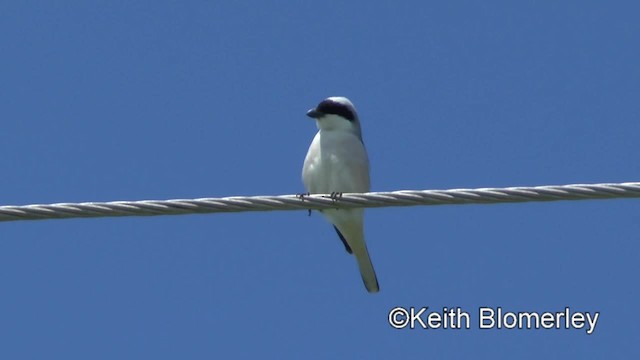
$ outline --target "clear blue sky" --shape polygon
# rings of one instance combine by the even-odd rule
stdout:
[[[233,5],[229,2],[125,1],[3,2],[0,6],[0,118],[0,205],[41,203],[290,194],[302,192],[300,168],[316,127],[304,112],[327,96],[348,96],[358,108],[371,161],[373,190],[434,189],[639,181],[638,138],[640,131],[640,6],[633,2],[453,2],[439,5],[422,2],[255,2]],[[331,227],[319,214],[284,212],[9,222],[0,224],[0,359],[258,358],[632,358],[640,355],[638,316],[640,301],[640,200],[598,201],[373,209],[366,212],[366,235],[382,290],[377,296],[365,293],[353,258],[347,255]],[[502,307],[511,311],[585,311],[602,313],[593,336],[582,330],[479,330],[475,321],[479,306]],[[387,324],[388,311],[397,306],[461,307],[473,316],[470,330],[395,330]]]

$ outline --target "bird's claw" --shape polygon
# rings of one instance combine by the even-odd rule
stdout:
[[[302,193],[296,194],[296,198],[298,198],[302,201],[304,201],[306,196],[308,196],[311,194],[308,192],[306,193]],[[311,216],[312,209],[308,209],[308,216]]]

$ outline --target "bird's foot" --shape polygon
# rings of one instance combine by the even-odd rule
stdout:
[[[300,199],[302,201],[304,201],[306,196],[308,196],[311,194],[308,192],[306,193],[302,193],[296,194],[296,197]],[[311,216],[312,209],[308,209],[308,216]]]
[[[335,203],[336,202],[342,198],[343,193],[341,192],[332,192],[330,195],[331,200]]]

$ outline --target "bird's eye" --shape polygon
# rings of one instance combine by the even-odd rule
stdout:
[[[321,112],[325,114],[333,114],[341,116],[345,118],[350,121],[355,121],[355,115],[353,111],[348,106],[329,100],[325,100],[318,105],[316,109]]]

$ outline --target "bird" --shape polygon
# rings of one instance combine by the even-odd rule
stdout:
[[[309,110],[306,115],[315,120],[318,131],[312,141],[304,161],[302,172],[302,181],[309,194],[327,194],[338,195],[349,192],[369,192],[370,188],[369,159],[362,137],[360,122],[355,107],[347,97],[332,96],[322,100],[316,107]],[[370,293],[376,293],[380,290],[377,277],[366,246],[364,234],[364,209],[329,209],[321,210],[322,215],[331,223],[348,253],[355,256],[366,290]]]

